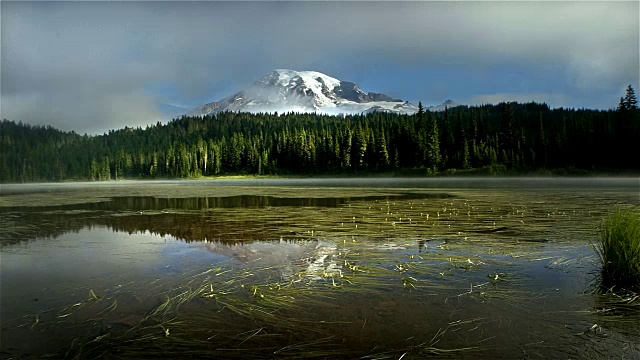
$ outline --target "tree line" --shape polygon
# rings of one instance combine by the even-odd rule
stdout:
[[[509,171],[536,171],[540,169],[574,168],[589,171],[640,170],[636,143],[640,136],[640,116],[634,89],[630,85],[616,110],[554,109],[539,103],[503,103],[495,105],[461,106],[435,113],[424,111],[420,103],[418,114],[406,115],[378,112],[362,115],[333,116],[307,113],[257,114],[228,112],[200,117],[182,117],[165,124],[158,123],[145,128],[126,128],[95,136],[81,135],[56,129],[50,126],[36,126],[4,120],[0,124],[0,182],[15,182],[78,180],[113,180],[127,178],[179,178],[233,174],[351,174],[390,173],[433,174],[478,169],[491,173]]]

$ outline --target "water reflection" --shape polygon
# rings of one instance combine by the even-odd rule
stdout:
[[[267,241],[244,243],[235,243],[207,242],[203,246],[211,252],[229,257],[240,263],[254,267],[277,267],[277,272],[281,280],[287,281],[292,280],[295,274],[303,273],[312,278],[319,278],[324,274],[332,274],[339,271],[340,267],[335,256],[338,252],[336,244],[332,242],[319,240],[282,240],[278,241]]]
[[[611,307],[609,303],[594,303],[592,294],[584,294],[584,280],[594,265],[585,256],[592,250],[584,244],[606,203],[629,199],[600,193],[578,194],[545,193],[532,196],[478,192],[464,195],[399,193],[395,196],[315,198],[280,198],[267,196],[205,197],[178,200],[147,197],[120,197],[104,202],[74,206],[5,208],[0,215],[0,241],[5,245],[35,238],[39,241],[2,247],[2,316],[21,317],[14,327],[2,322],[2,357],[53,353],[88,357],[86,349],[95,346],[92,356],[150,357],[160,348],[164,357],[186,357],[185,353],[210,357],[263,358],[307,343],[306,352],[292,353],[292,357],[305,358],[332,349],[343,352],[320,354],[324,358],[456,356],[470,358],[588,357],[596,351],[618,357],[637,354],[637,309],[628,324],[613,316],[608,320],[599,315],[599,307]],[[74,304],[82,304],[76,313],[67,311]],[[171,312],[163,312],[165,301],[173,306]],[[553,242],[528,242],[549,237]]]
[[[0,212],[29,212],[45,210],[51,211],[62,210],[119,211],[158,211],[171,209],[188,210],[200,210],[230,208],[288,207],[338,207],[349,202],[362,201],[416,200],[427,199],[443,199],[455,197],[447,193],[437,193],[399,193],[395,195],[348,197],[324,197],[320,198],[304,197],[282,197],[251,195],[245,195],[218,197],[172,198],[163,198],[147,196],[137,196],[115,197],[107,201],[66,205],[41,207],[0,207]]]
[[[111,215],[98,215],[83,213],[62,214],[58,213],[47,214],[28,214],[18,219],[14,217],[6,217],[2,220],[6,226],[4,231],[0,233],[0,243],[7,245],[22,241],[32,240],[40,238],[55,238],[70,232],[76,233],[85,228],[106,227],[116,232],[121,232],[131,234],[149,232],[163,237],[170,236],[187,242],[194,241],[213,241],[228,243],[278,239],[284,237],[291,239],[304,237],[296,232],[280,228],[276,234],[268,231],[277,228],[278,224],[268,224],[261,221],[243,218],[230,218],[223,214],[195,216],[191,214],[162,213],[149,215],[141,214],[132,214],[115,216]]]
[[[446,193],[399,193],[394,196],[341,197],[329,198],[293,198],[247,195],[223,197],[177,198],[133,197],[116,197],[108,201],[68,205],[31,207],[0,207],[0,223],[4,229],[0,234],[0,245],[6,245],[12,243],[44,237],[55,238],[66,232],[76,232],[85,227],[105,226],[119,232],[135,233],[148,231],[163,236],[169,235],[184,241],[208,241],[231,242],[241,241],[272,240],[282,238],[305,238],[297,231],[289,230],[282,218],[295,214],[295,208],[332,208],[359,201],[382,202],[407,200],[448,199],[454,196]],[[272,209],[260,217],[255,213],[243,213],[239,214],[227,211],[213,211],[221,209]],[[191,211],[199,211],[195,215]]]

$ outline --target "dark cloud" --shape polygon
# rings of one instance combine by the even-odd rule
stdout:
[[[144,125],[161,119],[173,102],[189,107],[219,98],[241,89],[274,68],[313,69],[346,80],[354,79],[379,64],[396,64],[398,68],[452,66],[462,69],[494,67],[498,64],[509,63],[532,69],[531,74],[558,68],[573,93],[551,94],[554,101],[624,86],[638,81],[638,2],[345,2],[261,2],[92,2],[24,3],[2,2],[2,117],[81,131],[100,132],[115,127]],[[409,98],[432,91],[426,78],[424,87],[393,95]],[[479,89],[476,96],[496,96],[514,91],[508,88],[493,95]],[[175,100],[159,89],[175,88]]]

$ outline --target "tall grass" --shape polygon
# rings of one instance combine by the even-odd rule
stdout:
[[[601,234],[601,242],[595,246],[602,262],[602,286],[609,287],[640,288],[640,212],[636,210],[617,210],[612,212],[603,220]]]

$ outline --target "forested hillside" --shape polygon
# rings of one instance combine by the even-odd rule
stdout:
[[[640,119],[633,89],[626,96],[615,111],[560,109],[551,109],[545,104],[529,103],[525,104],[507,103],[470,107],[463,106],[436,113],[421,111],[415,115],[376,113],[366,115],[332,116],[312,114],[273,114],[221,113],[216,116],[186,117],[141,129],[126,128],[98,136],[84,136],[47,127],[33,126],[5,120],[0,124],[0,182],[54,181],[71,179],[80,180],[110,180],[126,178],[176,178],[234,174],[363,174],[379,172],[392,173],[432,174],[451,169],[484,169],[488,172],[512,171],[534,171],[540,169],[572,168],[597,171],[640,170],[638,143],[640,136]]]

